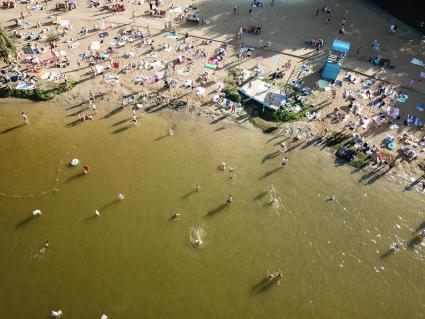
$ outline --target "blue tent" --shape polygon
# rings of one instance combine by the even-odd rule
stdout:
[[[327,57],[322,73],[322,78],[327,79],[325,80],[335,81],[339,74],[341,67],[343,61],[350,48],[350,43],[342,41],[335,39],[333,43],[330,51]]]

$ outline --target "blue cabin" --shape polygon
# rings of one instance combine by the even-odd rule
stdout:
[[[331,81],[335,81],[339,74],[342,63],[350,48],[350,43],[342,41],[335,39],[330,50],[325,63],[321,76],[325,79]]]

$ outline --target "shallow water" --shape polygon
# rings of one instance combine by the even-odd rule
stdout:
[[[424,266],[425,248],[406,246],[415,228],[425,220],[422,196],[388,183],[382,178],[374,180],[362,172],[353,173],[352,168],[336,165],[328,154],[311,147],[289,145],[289,165],[279,168],[283,156],[274,145],[285,138],[272,139],[255,131],[223,122],[216,123],[177,113],[153,113],[143,118],[137,127],[130,126],[131,111],[126,110],[108,118],[65,127],[76,118],[63,116],[78,110],[51,104],[20,103],[0,106],[0,192],[23,197],[0,196],[0,309],[4,318],[46,318],[53,309],[62,309],[65,318],[99,318],[104,313],[114,318],[424,318],[425,309]],[[267,272],[281,271],[285,276],[279,286],[261,284]],[[381,259],[391,243],[398,240],[406,244],[398,253]],[[10,129],[21,124],[20,111],[29,111],[31,125]],[[83,164],[91,165],[92,171],[88,176],[81,174]],[[80,166],[72,168],[67,164],[73,158],[80,158]],[[97,106],[102,114],[112,110],[113,106]],[[34,219],[31,212],[39,208],[43,215]],[[44,254],[39,251],[47,239],[50,245]],[[201,236],[202,246],[193,246],[193,239]],[[225,160],[228,170],[220,171],[217,166]],[[233,197],[232,205],[224,205],[229,194]],[[118,192],[125,195],[124,201],[117,200]],[[201,189],[195,193],[194,186],[199,183]],[[182,214],[178,219],[170,218],[176,213]],[[335,194],[335,201],[326,199]]]

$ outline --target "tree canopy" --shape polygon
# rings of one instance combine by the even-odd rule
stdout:
[[[7,63],[8,62],[10,61],[10,56],[13,56],[16,52],[16,48],[14,39],[8,34],[4,28],[0,26],[0,59]]]

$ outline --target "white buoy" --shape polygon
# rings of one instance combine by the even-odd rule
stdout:
[[[33,211],[33,213],[34,216],[41,216],[42,212],[41,214],[41,210],[37,210],[39,209]]]

